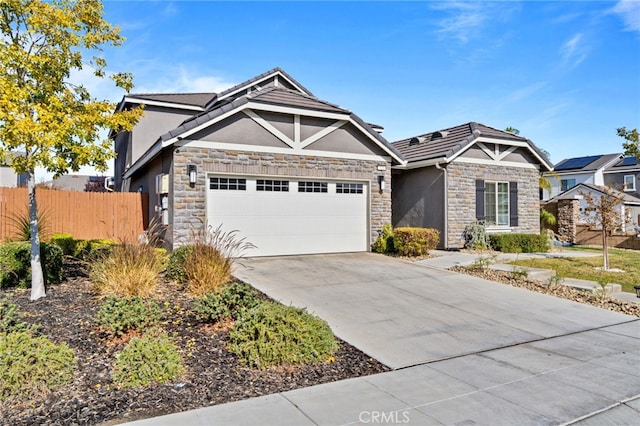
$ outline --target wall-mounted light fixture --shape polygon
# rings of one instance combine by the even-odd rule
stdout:
[[[188,165],[188,169],[189,183],[191,187],[194,187],[196,183],[197,179],[197,167],[194,165]]]
[[[380,192],[383,192],[385,189],[386,188],[385,177],[384,175],[379,175],[378,178],[378,180]]]

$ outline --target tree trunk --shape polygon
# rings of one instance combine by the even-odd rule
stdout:
[[[608,248],[608,235],[607,231],[603,225],[602,233],[603,251],[603,262],[604,260],[603,269],[605,271],[609,270]]]
[[[31,250],[31,293],[30,300],[34,301],[46,296],[44,279],[40,253],[40,245],[38,219],[35,186],[35,177],[33,171],[29,173],[28,180],[29,206],[30,228]]]

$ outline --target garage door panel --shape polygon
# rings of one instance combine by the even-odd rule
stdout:
[[[221,224],[225,231],[238,230],[238,237],[242,237],[258,247],[245,254],[251,256],[367,251],[368,246],[368,209],[367,186],[363,184],[363,194],[335,194],[336,183],[328,183],[326,193],[298,192],[298,181],[289,180],[289,192],[263,191],[256,191],[256,178],[242,178],[246,179],[246,191],[209,190],[207,204],[209,224],[215,227]]]

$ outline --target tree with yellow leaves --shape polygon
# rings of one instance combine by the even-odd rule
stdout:
[[[17,173],[28,174],[29,213],[31,236],[31,262],[32,274],[31,301],[46,296],[41,262],[34,172],[37,167],[42,167],[56,176],[78,170],[80,166],[89,165],[106,171],[108,161],[115,157],[111,141],[100,134],[103,129],[130,130],[142,114],[142,110],[115,111],[115,104],[94,98],[83,85],[73,84],[70,80],[71,71],[91,69],[97,78],[110,78],[118,88],[128,91],[133,87],[131,73],[107,74],[106,61],[101,55],[103,46],[120,46],[124,40],[120,35],[120,30],[103,20],[103,4],[97,0],[1,0],[0,8],[0,163],[5,163]],[[84,55],[95,53],[86,61]]]

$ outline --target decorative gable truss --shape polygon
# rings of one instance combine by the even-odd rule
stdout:
[[[510,167],[534,169],[539,169],[539,162],[544,162],[535,151],[525,142],[484,138],[481,137],[475,140],[459,151],[447,159],[449,162],[453,161],[465,163],[506,166]]]
[[[342,127],[350,121],[343,119],[338,119],[326,127],[307,137],[303,140],[301,140],[301,125],[300,114],[293,114],[293,139],[278,129],[252,109],[242,111],[257,123],[276,137],[286,144],[295,149],[303,149],[308,146]]]

